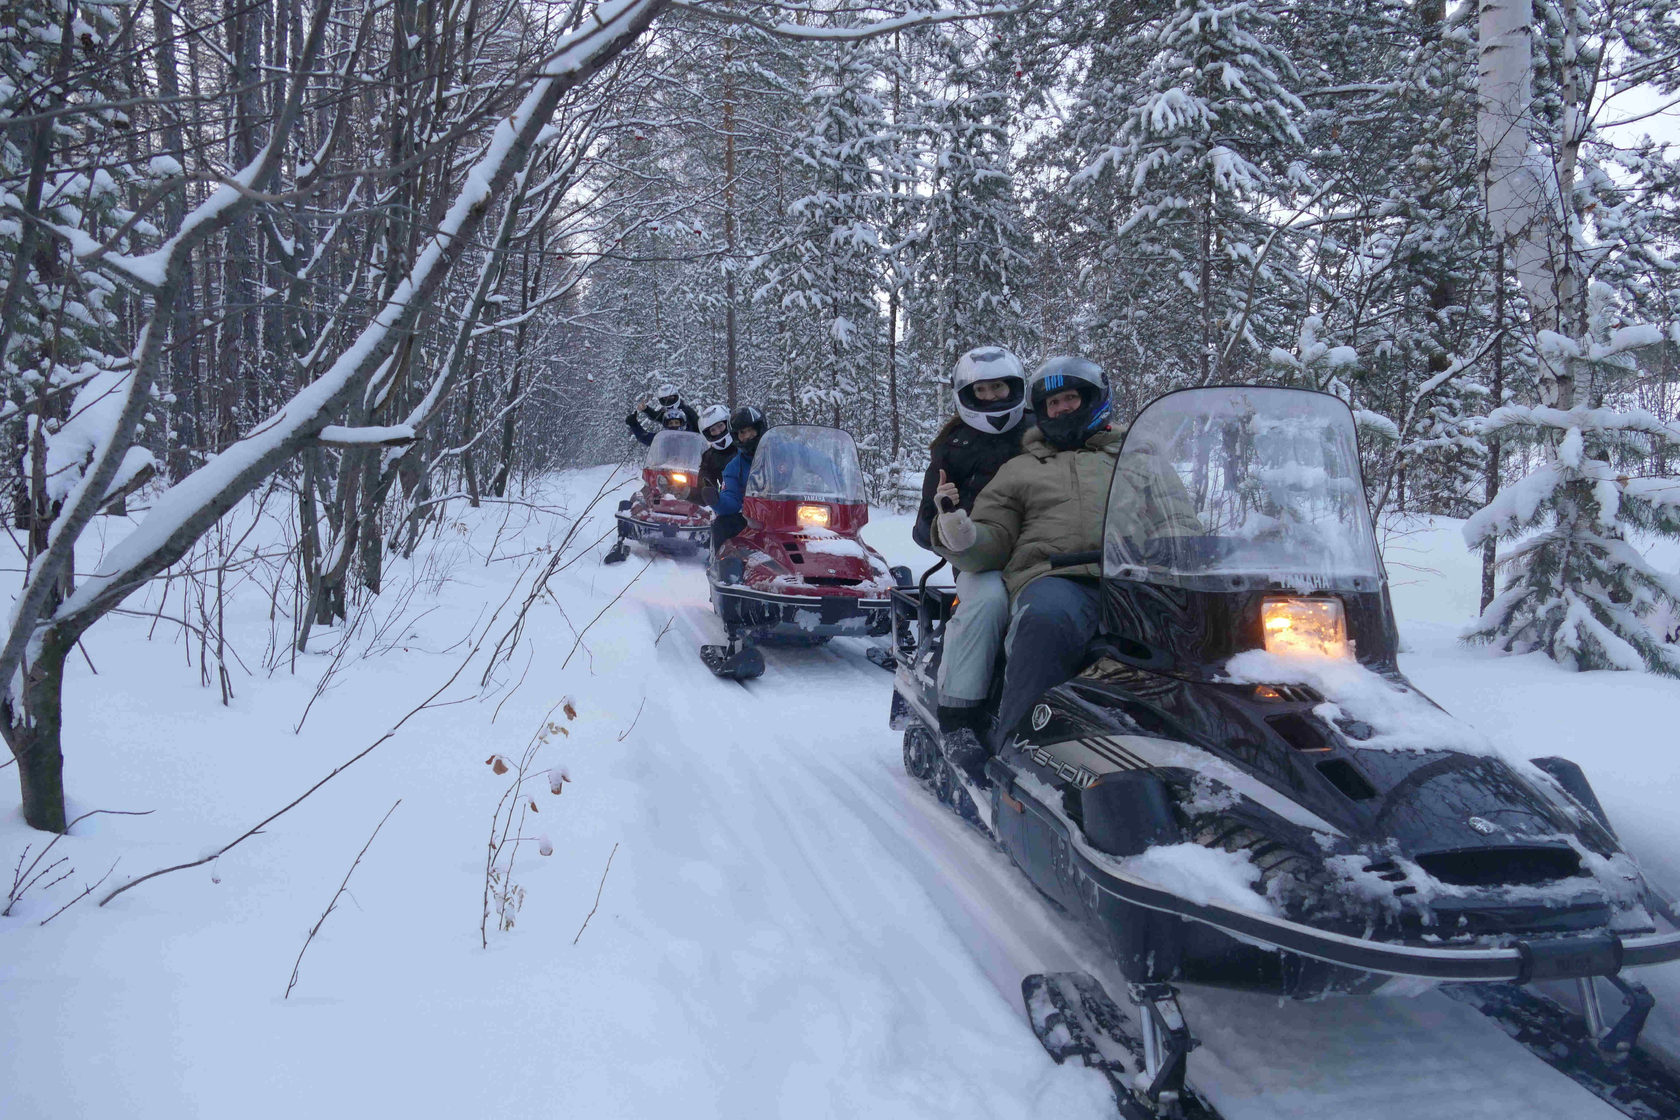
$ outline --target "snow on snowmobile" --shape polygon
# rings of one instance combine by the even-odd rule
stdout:
[[[742,681],[762,675],[765,663],[756,643],[764,639],[818,643],[839,635],[863,637],[886,635],[891,627],[888,593],[909,582],[909,569],[893,569],[857,535],[869,518],[855,443],[844,430],[811,425],[787,425],[769,428],[760,440],[747,481],[743,509],[749,527],[723,544],[707,569],[713,605],[726,628],[728,645],[703,645],[702,658],[715,675]]]
[[[1630,1115],[1680,1116],[1680,1080],[1635,1045],[1654,999],[1625,969],[1680,958],[1680,917],[1622,846],[1579,766],[1557,757],[1512,762],[1421,694],[1397,668],[1398,635],[1361,478],[1353,415],[1337,397],[1281,388],[1213,387],[1172,392],[1147,406],[1127,434],[1109,496],[1101,551],[1103,627],[1078,677],[1044,694],[974,781],[940,754],[934,687],[951,590],[926,586],[893,593],[897,669],[890,722],[904,733],[905,769],[999,844],[1045,897],[1090,929],[1114,956],[1139,1015],[1135,1032],[1094,977],[1070,973],[1026,977],[1022,991],[1032,1027],[1058,1063],[1074,1058],[1105,1072],[1127,1117],[1213,1115],[1184,1082],[1192,1039],[1173,985],[1202,985],[1304,998],[1438,984],[1495,1018],[1532,1050]],[[1579,1017],[1526,984],[1574,980],[1584,1011]],[[1195,527],[1160,517],[1163,508],[1195,510]],[[1051,563],[1088,564],[1098,557],[1080,553]]]
[[[690,497],[698,483],[700,462],[708,443],[702,435],[689,431],[663,430],[655,434],[647,450],[643,471],[643,485],[634,497],[620,502],[617,514],[618,539],[603,560],[608,564],[626,560],[631,541],[660,552],[686,555],[708,544],[713,511]]]

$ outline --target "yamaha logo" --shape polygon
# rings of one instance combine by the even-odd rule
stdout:
[[[1034,708],[1031,720],[1031,726],[1034,731],[1042,730],[1050,721],[1052,717],[1051,708],[1046,704],[1041,703]]]
[[[1478,816],[1470,816],[1467,821],[1468,825],[1480,835],[1489,835],[1496,831],[1497,826],[1491,822]]]

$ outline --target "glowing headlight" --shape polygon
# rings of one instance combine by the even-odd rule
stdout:
[[[669,476],[671,481],[675,485],[687,485],[690,479],[686,473],[673,471]]]
[[[830,522],[830,510],[824,505],[802,505],[797,508],[797,521],[801,526],[812,527],[827,527]]]
[[[1290,655],[1306,655],[1338,658],[1348,656],[1348,646],[1343,608],[1340,600],[1328,598],[1265,598],[1262,603],[1261,615],[1264,633],[1265,648],[1268,652]]]

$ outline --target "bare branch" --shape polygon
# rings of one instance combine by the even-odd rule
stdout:
[[[384,815],[354,860],[326,908],[309,932],[294,964],[283,998],[287,999],[298,981],[303,955],[330,914],[335,910],[339,900],[345,892],[351,877],[386,822],[401,802],[400,797]]]

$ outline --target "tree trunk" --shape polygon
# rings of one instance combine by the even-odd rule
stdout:
[[[1537,173],[1531,154],[1536,123],[1531,112],[1533,61],[1533,6],[1530,0],[1483,0],[1479,11],[1478,140],[1484,167],[1484,195],[1495,240],[1509,255],[1516,277],[1528,298],[1534,329],[1567,332],[1573,328],[1571,305],[1577,300],[1569,264],[1568,234],[1551,185]],[[1544,346],[1539,350],[1540,403],[1565,409],[1572,405],[1572,373],[1566,360]],[[1568,109],[1559,154],[1557,189],[1566,200],[1572,190],[1574,154],[1580,141],[1568,134],[1574,120],[1572,104]],[[1574,2],[1566,0],[1564,13],[1573,37]],[[1566,76],[1564,92],[1568,95],[1576,88],[1572,79]],[[1574,59],[1568,59],[1565,70],[1574,71]]]
[[[1503,403],[1504,379],[1504,341],[1505,283],[1503,261],[1495,272],[1495,329],[1491,394],[1492,407],[1497,410]],[[1481,573],[1481,613],[1485,613],[1496,594],[1497,540],[1492,536],[1483,542]],[[1501,489],[1501,441],[1496,436],[1489,439],[1485,497],[1487,504],[1491,504]]]
[[[735,207],[736,154],[735,149],[735,94],[733,70],[734,39],[728,36],[725,40],[723,122],[725,152],[724,215],[726,250],[726,307],[725,311],[726,355],[725,378],[726,400],[732,414],[737,407],[738,394],[737,373],[737,341],[735,257],[737,233]]]
[[[889,289],[888,308],[888,339],[887,354],[891,458],[896,462],[901,451],[901,438],[897,378],[897,327],[899,295],[896,280]]]
[[[62,741],[62,691],[64,660],[80,635],[49,627],[43,635],[37,657],[24,668],[23,712],[15,712],[9,699],[0,704],[0,716],[6,720],[4,735],[17,763],[24,819],[31,828],[62,834],[68,827],[64,801]]]

